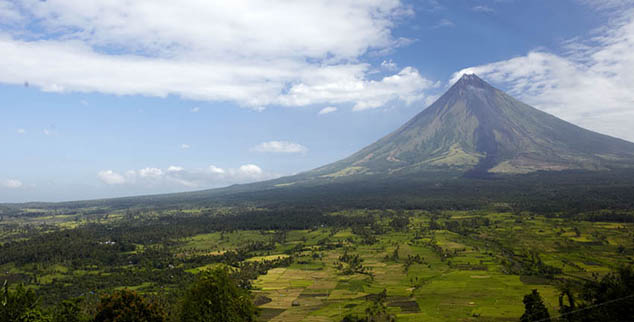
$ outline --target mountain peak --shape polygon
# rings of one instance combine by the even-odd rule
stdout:
[[[583,129],[523,103],[495,88],[474,74],[464,74],[443,96],[395,131],[347,158],[312,171],[308,175],[330,178],[334,178],[370,174],[409,174],[451,170],[468,175],[488,175],[494,173],[525,173],[542,170],[546,171],[576,169],[591,170],[602,170],[621,167],[631,167],[634,162],[634,144]]]
[[[454,86],[460,88],[464,88],[468,86],[479,88],[492,88],[492,86],[485,81],[480,78],[475,74],[463,74],[461,78],[454,84]]]

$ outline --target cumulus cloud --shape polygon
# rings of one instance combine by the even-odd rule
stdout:
[[[320,115],[322,115],[332,113],[337,111],[337,108],[332,106],[329,106],[322,109],[317,113]]]
[[[14,179],[8,179],[1,182],[2,186],[3,186],[6,188],[12,189],[16,189],[22,187],[23,185],[23,184],[20,180]]]
[[[630,9],[624,12],[608,26],[599,29],[592,33],[592,38],[585,40],[575,39],[564,44],[565,53],[560,55],[540,50],[532,51],[526,55],[489,64],[467,68],[455,73],[452,80],[454,83],[463,73],[474,73],[508,90],[510,94],[534,106],[578,125],[603,133],[634,141],[634,128],[630,125],[634,119],[634,44],[634,10]]]
[[[225,170],[221,168],[217,167],[213,165],[210,165],[208,168],[209,171],[214,174],[224,174],[225,172]]]
[[[261,152],[284,153],[304,153],[309,150],[303,145],[287,141],[269,141],[267,142],[263,142],[259,144],[252,148],[252,151]]]
[[[169,166],[167,170],[167,172],[177,172],[184,171],[184,168],[180,166]]]
[[[192,147],[188,144],[181,144],[180,148],[184,150],[189,149]]]
[[[98,172],[97,177],[103,182],[110,185],[123,184],[127,181],[126,180],[124,176],[111,170],[105,170]]]
[[[433,82],[422,77],[416,68],[406,67],[395,75],[387,76],[379,80],[369,80],[363,79],[367,66],[333,66],[323,69],[318,73],[312,74],[309,82],[296,85],[290,88],[287,94],[280,98],[283,105],[290,105],[301,106],[313,104],[318,104],[355,102],[353,110],[358,111],[380,107],[391,101],[399,100],[409,104],[425,97],[425,91],[433,87]],[[350,72],[342,72],[341,69],[350,69]]]
[[[409,86],[394,86],[395,77],[403,82],[413,80],[417,86],[425,86],[426,80],[413,68],[403,69],[399,74],[376,81],[366,77],[373,69],[362,61],[363,54],[384,52],[411,42],[408,38],[393,38],[391,31],[397,20],[412,13],[397,0],[352,1],[305,1],[289,3],[283,0],[263,2],[255,0],[211,3],[192,0],[173,2],[142,0],[137,1],[117,0],[104,2],[77,0],[19,1],[19,12],[30,19],[29,37],[23,37],[25,31],[17,25],[0,34],[0,52],[4,53],[0,65],[0,83],[21,84],[25,81],[46,91],[61,92],[97,92],[121,95],[136,94],[164,97],[171,94],[191,99],[218,101],[231,101],[254,108],[275,105],[301,106],[324,103],[352,103],[360,106],[375,107],[394,99],[410,102],[421,97],[424,88]],[[378,89],[381,95],[372,94]]]
[[[154,187],[158,186],[167,187],[187,187],[192,188],[215,187],[238,183],[244,183],[275,178],[277,175],[271,173],[267,173],[258,166],[254,164],[247,164],[234,168],[229,168],[225,169],[212,165],[202,169],[186,169],[185,167],[172,165],[165,169],[149,167],[138,170],[131,170],[127,171],[122,175],[111,170],[102,171],[98,173],[98,178],[106,184],[111,185],[123,184],[140,187]]]
[[[155,168],[144,168],[138,171],[140,177],[151,178],[155,178],[159,177],[163,175],[163,171],[161,169]]]
[[[262,169],[256,165],[252,164],[249,164],[245,165],[241,165],[237,172],[246,176],[256,177],[262,174]]]

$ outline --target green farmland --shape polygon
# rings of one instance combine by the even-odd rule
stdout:
[[[13,289],[21,282],[39,295],[44,306],[53,307],[62,300],[79,297],[87,311],[99,295],[119,289],[129,289],[172,304],[169,312],[178,312],[178,301],[174,301],[199,273],[221,266],[229,265],[243,285],[248,289],[263,321],[341,321],[347,316],[364,316],[378,293],[385,291],[384,305],[387,313],[398,321],[517,321],[524,311],[523,297],[534,289],[539,291],[551,315],[557,315],[562,285],[581,285],[584,281],[595,280],[617,269],[634,263],[634,224],[626,222],[577,220],[561,215],[540,215],[526,212],[518,213],[489,210],[469,211],[446,211],[349,209],[317,214],[297,212],[286,216],[285,227],[280,227],[275,213],[261,209],[235,209],[214,213],[212,209],[191,209],[184,211],[139,211],[134,214],[113,212],[91,217],[44,213],[21,221],[17,217],[3,220],[0,280],[8,280]]]

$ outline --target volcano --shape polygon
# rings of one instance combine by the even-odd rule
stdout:
[[[587,130],[548,114],[519,101],[484,81],[474,74],[465,74],[438,100],[395,131],[347,158],[305,173],[303,176],[333,178],[366,175],[408,175],[436,171],[454,171],[470,176],[502,174],[520,174],[539,171],[578,170],[608,170],[613,168],[634,167],[634,143]]]
[[[474,75],[464,75],[440,98],[395,131],[346,158],[310,171],[266,181],[198,191],[72,203],[71,207],[82,206],[110,205],[116,208],[145,205],[154,207],[179,204],[208,206],[217,204],[278,206],[282,205],[360,207],[473,207],[486,205],[490,202],[517,203],[538,205],[544,209],[570,209],[574,207],[632,207],[634,188],[634,143],[587,130],[550,115],[517,100]]]

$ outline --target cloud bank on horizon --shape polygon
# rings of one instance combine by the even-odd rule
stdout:
[[[170,166],[165,169],[157,168],[145,168],[137,170],[129,170],[124,173],[119,173],[112,170],[104,170],[97,173],[97,177],[105,184],[110,185],[137,185],[149,187],[178,185],[190,188],[198,188],[239,183],[243,183],[271,179],[279,177],[279,175],[265,172],[259,166],[252,164],[246,164],[236,168],[225,169],[211,165],[206,168],[200,169],[186,169],[181,166]]]

